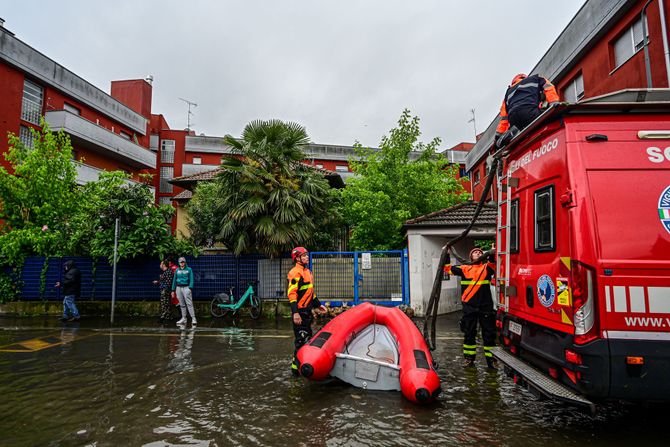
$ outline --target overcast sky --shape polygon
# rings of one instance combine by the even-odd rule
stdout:
[[[163,113],[173,130],[186,128],[187,106],[178,97],[197,102],[192,128],[199,134],[239,136],[250,120],[275,118],[304,124],[313,142],[328,144],[352,145],[356,140],[367,146],[378,146],[381,137],[394,127],[404,107],[420,117],[423,142],[439,135],[443,149],[475,138],[470,109],[476,109],[477,132],[483,131],[496,115],[507,84],[516,73],[530,71],[583,4],[585,0],[563,0],[559,2],[480,0],[461,1],[447,0],[223,0],[157,1],[151,0],[80,1],[32,1],[0,0],[0,16],[6,20],[5,26],[20,39],[108,93],[111,80],[143,78],[153,74],[153,113]]]

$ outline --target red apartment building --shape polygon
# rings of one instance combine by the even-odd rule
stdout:
[[[668,88],[670,84],[670,63],[667,27],[670,17],[665,0],[588,0],[582,7],[531,72],[547,77],[555,84],[563,100],[572,102],[630,88]],[[493,139],[499,118],[496,118],[488,127],[466,158],[466,167],[471,174],[474,200],[479,200],[487,175],[486,156],[492,151]],[[649,57],[649,71],[646,67],[643,28],[647,28],[647,46]],[[501,99],[506,86],[500,86]]]
[[[95,180],[102,170],[122,170],[131,174],[134,181],[139,180],[139,173],[154,171],[157,156],[149,149],[148,116],[145,111],[124,104],[124,94],[117,98],[104,92],[18,39],[4,27],[4,21],[0,21],[0,132],[0,154],[8,150],[7,133],[15,133],[28,147],[33,144],[30,128],[38,129],[42,116],[54,132],[62,130],[71,137],[79,183]],[[150,109],[151,85],[145,81],[123,81],[117,85],[121,87],[128,82],[142,83],[142,93],[148,96]],[[0,164],[7,168],[5,158],[0,156]]]

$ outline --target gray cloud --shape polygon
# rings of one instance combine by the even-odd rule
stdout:
[[[245,124],[255,118],[276,118],[303,123],[314,142],[349,145],[357,140],[373,147],[393,127],[405,106],[421,118],[424,141],[440,136],[444,147],[475,139],[469,109],[476,108],[478,131],[482,131],[496,115],[505,88],[514,74],[531,69],[582,5],[584,0],[563,0],[554,11],[545,4],[530,0],[503,2],[493,0],[453,1],[348,0],[224,1],[120,1],[110,2],[70,1],[16,2],[0,1],[4,25],[24,41],[107,92],[110,80],[154,76],[153,113],[163,113],[173,129],[186,127],[186,105],[176,98],[187,98],[198,103],[193,120],[196,132],[211,135],[240,134]]]

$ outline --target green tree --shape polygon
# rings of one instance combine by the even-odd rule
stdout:
[[[247,124],[239,141],[228,134],[224,140],[239,157],[226,158],[222,163],[222,171],[212,184],[199,185],[188,208],[191,219],[189,226],[197,243],[222,242],[236,254],[255,252],[261,252],[273,256],[289,250],[292,246],[312,243],[319,227],[325,222],[335,199],[325,178],[313,169],[301,163],[305,156],[304,149],[309,142],[305,128],[295,123],[287,123],[277,120],[263,121],[257,120]]]
[[[0,166],[0,265],[21,266],[26,256],[36,255],[45,256],[55,256],[65,253],[67,248],[64,242],[71,231],[71,219],[78,207],[78,200],[76,180],[76,170],[71,161],[72,155],[72,147],[68,136],[62,132],[55,134],[50,131],[45,122],[40,132],[31,129],[33,148],[27,147],[13,134],[9,135],[9,149],[5,155],[6,160],[10,163],[12,173]]]
[[[120,236],[118,250],[118,259],[132,258],[145,255],[163,257],[169,254],[195,254],[195,248],[189,242],[176,240],[171,234],[167,221],[174,212],[172,205],[155,205],[153,193],[146,183],[128,183],[129,175],[119,171],[101,173],[98,181],[86,183],[81,189],[81,201],[79,210],[73,220],[74,231],[71,238],[70,252],[84,253],[93,257],[107,257],[111,263],[113,259],[114,231],[116,218],[120,218]]]
[[[374,151],[357,143],[354,148],[359,159],[349,161],[354,175],[342,192],[342,209],[345,221],[352,228],[350,246],[355,249],[372,250],[398,249],[405,245],[401,227],[406,220],[451,206],[467,199],[461,184],[456,178],[457,168],[448,166],[448,161],[435,153],[441,139],[436,138],[426,145],[418,141],[420,135],[419,118],[411,116],[410,111],[405,108],[398,122],[398,126],[390,131],[390,135],[382,137],[379,151]],[[418,158],[411,155],[418,154]]]

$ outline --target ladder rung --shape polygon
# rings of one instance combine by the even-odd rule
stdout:
[[[506,229],[510,227],[506,225],[502,225],[498,227],[499,230]]]
[[[505,251],[498,251],[497,254],[502,255],[506,255],[510,254],[509,252]]]
[[[496,280],[499,281],[506,281],[509,279],[506,277],[497,277]]]

